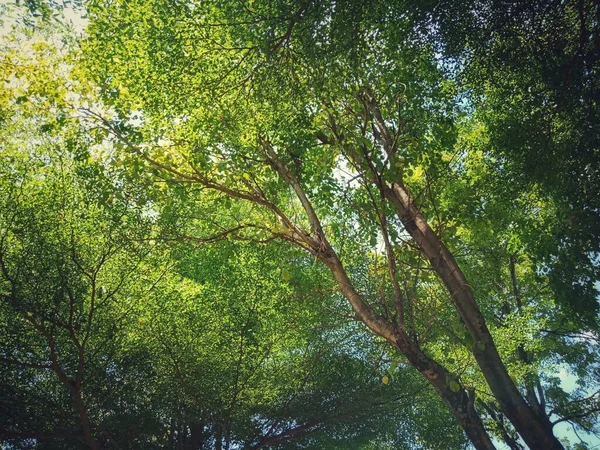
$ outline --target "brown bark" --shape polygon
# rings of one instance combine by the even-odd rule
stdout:
[[[72,397],[82,425],[82,430],[85,441],[89,445],[90,449],[96,450],[100,450],[101,447],[99,443],[94,437],[92,433],[90,421],[87,412],[85,405],[81,396],[81,391],[73,386],[71,392]]]
[[[487,382],[500,404],[502,410],[526,443],[533,450],[564,450],[563,446],[553,434],[551,424],[527,404],[510,377],[499,355],[495,344],[465,276],[451,253],[422,216],[416,204],[400,178],[397,182],[389,184],[384,182],[376,170],[371,166],[371,179],[394,208],[400,220],[445,285],[464,325],[474,338],[473,354]],[[379,140],[390,160],[397,151],[396,145],[400,130],[391,132],[382,115],[378,103],[370,89],[366,88],[362,97],[365,107],[365,114],[370,115],[373,119],[380,136]],[[346,149],[358,163],[363,160],[370,164],[368,151],[363,158],[352,149]],[[333,121],[331,127],[338,141],[343,142],[336,130],[336,125]]]
[[[422,216],[409,193],[400,181],[389,186],[384,184],[383,191],[385,196],[395,207],[399,218],[422,252],[427,258],[447,289],[463,323],[474,339],[473,354],[491,390],[499,401],[502,410],[509,419],[530,449],[551,450],[564,450],[563,446],[553,434],[551,425],[541,417],[527,404],[510,377],[499,355],[495,344],[465,276],[453,256]]]
[[[51,349],[52,353],[52,358],[55,365],[55,370],[60,380],[69,390],[71,397],[81,423],[83,438],[92,450],[100,450],[100,445],[92,433],[92,429],[86,407],[81,394],[81,384],[68,378],[58,363],[58,360],[52,343]]]
[[[190,426],[191,442],[191,450],[201,450],[205,444],[203,444],[204,438],[204,427],[202,423],[195,422]]]
[[[428,379],[457,420],[466,433],[471,442],[476,449],[496,449],[491,441],[489,435],[485,429],[479,415],[474,408],[474,393],[470,397],[462,386],[455,393],[450,387],[451,374],[445,368],[434,361],[426,355],[405,335],[398,340],[398,346],[403,352],[411,364],[424,376]]]
[[[52,363],[52,367],[59,379],[68,390],[70,394],[81,424],[84,439],[91,449],[96,450],[100,450],[100,445],[92,433],[92,429],[86,407],[81,394],[84,359],[83,349],[79,345],[77,378],[74,380],[68,377],[62,368],[56,348],[54,337],[42,326],[30,319],[30,323],[46,338],[49,347]]]
[[[404,330],[395,327],[389,322],[377,316],[363,300],[360,295],[354,288],[346,272],[337,256],[329,244],[324,240],[325,251],[322,250],[322,259],[332,272],[341,290],[361,320],[373,331],[383,337],[399,349],[416,369],[422,374],[438,393],[459,423],[476,449],[481,450],[494,450],[495,448],[490,439],[473,404],[474,399],[470,398],[461,386],[457,393],[451,389],[449,382],[452,376],[445,368],[427,356],[410,338]]]

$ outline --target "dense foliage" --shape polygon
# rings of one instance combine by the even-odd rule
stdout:
[[[81,34],[51,25],[61,4],[27,1],[12,31],[1,38],[0,116],[0,441],[10,448],[323,448],[492,449],[500,442],[512,450],[579,448],[583,445],[556,432],[563,421],[588,436],[598,433],[600,365],[598,299],[600,235],[598,115],[598,5],[591,1],[529,2],[520,6],[503,2],[307,1],[209,1],[132,0],[84,2],[87,29]],[[557,373],[566,371],[578,387],[566,390]]]

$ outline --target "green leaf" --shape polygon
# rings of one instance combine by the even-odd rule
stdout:
[[[448,383],[451,390],[451,391],[456,393],[460,391],[461,388],[459,383],[455,380],[450,380],[449,383]]]

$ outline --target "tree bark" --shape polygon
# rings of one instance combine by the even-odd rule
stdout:
[[[461,319],[467,330],[474,338],[473,354],[491,390],[499,402],[501,408],[531,450],[564,450],[563,446],[553,434],[551,425],[541,417],[527,404],[510,377],[500,357],[492,337],[464,274],[451,253],[422,216],[409,193],[401,182],[383,186],[384,197],[395,207],[398,216],[413,239],[430,262],[432,266],[448,290]]]
[[[405,355],[409,361],[433,386],[459,423],[476,449],[496,450],[479,416],[474,407],[474,395],[469,396],[462,386],[455,393],[450,386],[451,374],[442,366],[434,361],[422,352],[406,335],[398,339],[397,346]]]
[[[69,391],[79,418],[82,428],[82,432],[84,439],[92,450],[100,450],[101,447],[97,439],[93,436],[91,424],[84,401],[81,394],[84,358],[83,349],[78,350],[79,356],[77,376],[75,380],[69,378],[61,366],[56,348],[54,337],[42,326],[38,324],[34,321],[30,319],[30,323],[46,338],[49,347],[52,363],[52,367],[59,379]]]
[[[201,450],[203,447],[204,427],[203,423],[195,422],[190,425],[191,443],[191,450]]]
[[[215,436],[214,434],[215,442],[215,450],[223,450],[222,443],[222,428],[221,424],[217,423],[215,425]]]
[[[464,388],[460,387],[456,393],[450,387],[451,374],[442,366],[427,356],[410,338],[404,330],[396,328],[389,322],[375,315],[354,288],[341,262],[328,242],[324,240],[321,252],[321,258],[331,271],[339,285],[342,292],[351,305],[358,316],[370,329],[387,340],[401,351],[409,361],[428,381],[433,386],[459,423],[476,449],[481,450],[496,450],[480,418],[473,405],[474,399],[469,397]]]
[[[72,386],[71,390],[71,394],[79,416],[82,426],[82,430],[85,441],[89,445],[90,449],[96,450],[100,450],[100,446],[99,442],[95,439],[92,433],[90,420],[88,416],[86,407],[81,396],[81,391],[76,386]]]

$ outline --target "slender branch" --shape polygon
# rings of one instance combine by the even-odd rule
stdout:
[[[267,154],[269,162],[279,175],[283,178],[286,183],[292,187],[306,213],[313,232],[320,238],[324,236],[322,227],[319,219],[313,207],[305,193],[298,179],[280,159],[271,144],[267,141],[261,138],[259,142]]]
[[[296,24],[301,20],[303,15],[307,9],[309,5],[310,1],[305,0],[301,4],[299,8],[295,13],[289,20],[290,22],[286,31],[277,41],[273,48],[273,51],[276,51],[290,41],[293,30]]]
[[[5,358],[0,358],[0,362],[6,364],[38,369],[53,369],[53,368],[52,364],[43,364],[27,362]]]
[[[41,440],[48,439],[58,439],[77,438],[79,439],[83,437],[83,433],[79,431],[47,432],[16,432],[0,430],[0,438],[5,439],[19,439],[26,440],[37,439]]]

